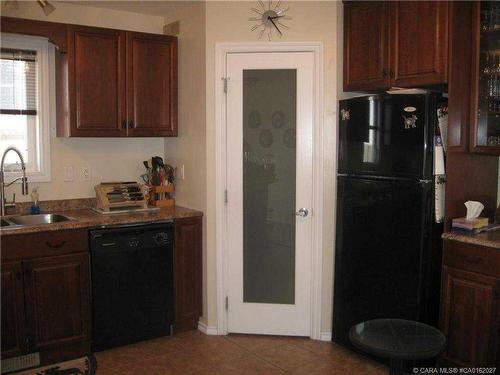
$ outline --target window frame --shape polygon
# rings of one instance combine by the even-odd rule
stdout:
[[[37,51],[37,120],[36,132],[31,134],[36,134],[37,158],[38,170],[25,172],[29,182],[51,182],[51,162],[50,145],[51,141],[50,112],[51,105],[53,98],[50,82],[50,78],[51,61],[55,60],[48,54],[53,54],[53,48],[49,48],[49,43],[48,38],[2,33],[1,40],[1,46],[5,48],[11,48]],[[5,171],[5,180],[7,183],[22,175],[22,171]]]

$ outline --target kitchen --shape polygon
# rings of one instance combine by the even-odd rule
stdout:
[[[317,178],[318,183],[314,185],[315,206],[322,223],[314,226],[315,254],[321,254],[314,263],[316,277],[314,281],[314,330],[307,336],[328,341],[332,331],[333,281],[336,203],[337,135],[339,116],[337,112],[338,101],[353,95],[352,91],[372,92],[386,89],[390,68],[387,56],[377,64],[387,65],[385,77],[378,78],[377,87],[344,86],[342,76],[347,62],[343,48],[346,5],[333,2],[284,2],[290,7],[282,39],[276,34],[272,36],[272,43],[259,38],[259,30],[252,31],[252,8],[261,6],[256,2],[156,2],[141,4],[130,2],[105,3],[95,2],[53,2],[56,9],[47,16],[36,2],[19,2],[17,7],[3,10],[2,15],[7,17],[120,30],[120,36],[130,32],[163,34],[165,25],[174,28],[179,20],[178,41],[178,137],[167,137],[58,137],[57,105],[50,111],[50,182],[37,182],[29,177],[29,189],[39,186],[41,212],[47,212],[43,201],[95,198],[94,186],[108,181],[140,181],[139,176],[145,172],[142,162],[154,156],[161,156],[166,163],[177,167],[175,186],[175,204],[204,213],[200,230],[191,226],[185,231],[200,233],[201,240],[193,241],[202,248],[198,265],[190,255],[185,261],[199,267],[201,287],[197,290],[203,309],[198,327],[206,334],[224,333],[224,289],[218,282],[227,275],[221,274],[221,211],[224,206],[224,190],[220,174],[222,137],[218,117],[223,87],[222,75],[214,73],[220,66],[216,49],[219,44],[296,44],[298,49],[304,49],[303,43],[314,41],[322,45],[322,51],[318,52],[319,69],[324,72],[321,82],[320,98],[325,104],[317,111],[322,123],[320,139],[321,155],[310,180]],[[441,75],[431,77],[437,82],[448,82],[449,87],[462,87],[458,96],[449,91],[450,124],[455,126],[449,138],[456,153],[447,155],[447,189],[454,189],[446,198],[447,219],[465,216],[464,201],[475,200],[485,203],[487,216],[491,216],[497,204],[498,186],[498,157],[464,151],[469,150],[470,98],[462,93],[469,92],[470,65],[452,63],[472,58],[464,48],[453,48],[453,40],[461,42],[471,35],[464,26],[472,10],[450,7],[463,20],[459,22],[445,21],[449,31],[449,64],[440,66]],[[117,96],[99,90],[102,95],[89,99],[86,114],[103,118],[111,115],[101,108],[115,108]],[[383,37],[374,35],[375,30],[387,37],[387,30],[375,26],[385,13],[373,18],[372,10],[369,17],[358,22],[374,29],[356,36],[369,35],[388,44]],[[18,185],[6,189],[6,198],[12,201],[12,193],[16,192],[16,200],[28,202],[25,207],[29,212],[31,197],[22,195]],[[121,120],[131,116],[121,105],[116,118],[117,133],[123,133]],[[56,103],[56,62],[48,80],[54,93],[52,102]],[[96,225],[109,225],[123,215],[101,217]],[[417,82],[409,80],[388,86],[419,87]],[[130,101],[128,90],[123,89],[121,100],[127,105]],[[81,65],[86,74],[94,74],[92,68],[95,64]],[[93,99],[104,100],[107,106],[94,108]],[[367,61],[362,51],[354,51],[357,61]],[[82,86],[91,98],[94,87]],[[12,235],[2,228],[2,241]],[[28,22],[31,36],[34,32],[33,22]],[[363,63],[352,72],[363,72]],[[127,44],[125,35],[122,40],[126,55]],[[117,81],[126,86],[128,77]],[[144,214],[137,214],[140,218],[132,220],[139,223]],[[89,180],[85,179],[85,170],[89,170]],[[310,219],[319,220],[317,215],[309,215]],[[201,314],[194,312],[191,316],[196,318]],[[187,284],[186,290],[196,290]],[[370,59],[370,66],[378,63]],[[88,225],[84,219],[80,227]],[[359,47],[369,42],[358,42]],[[90,59],[93,54],[82,54]],[[229,92],[233,83],[228,81]],[[109,63],[107,69],[115,69]],[[461,108],[458,113],[452,108]]]

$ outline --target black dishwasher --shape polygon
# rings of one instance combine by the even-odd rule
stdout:
[[[98,351],[155,337],[169,335],[174,321],[173,282],[173,260],[174,226],[172,222],[114,227],[90,231],[92,295],[93,303],[93,331],[92,350]]]

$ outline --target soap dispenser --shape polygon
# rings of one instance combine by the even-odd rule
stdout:
[[[38,187],[34,187],[32,190],[31,195],[32,201],[31,210],[31,214],[34,215],[40,214],[39,199]]]

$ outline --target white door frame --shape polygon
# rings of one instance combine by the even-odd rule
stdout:
[[[227,54],[232,53],[273,52],[312,52],[314,56],[314,88],[313,155],[313,205],[311,209],[312,228],[311,259],[311,317],[310,338],[319,340],[321,336],[322,288],[323,228],[323,120],[324,114],[323,91],[323,44],[319,42],[274,42],[270,43],[216,43],[215,80],[215,138],[216,168],[216,256],[217,278],[217,334],[225,336],[228,332],[226,304],[227,289],[227,214],[225,200],[226,181],[227,177],[226,168],[226,97],[224,91],[224,80],[226,73]]]

